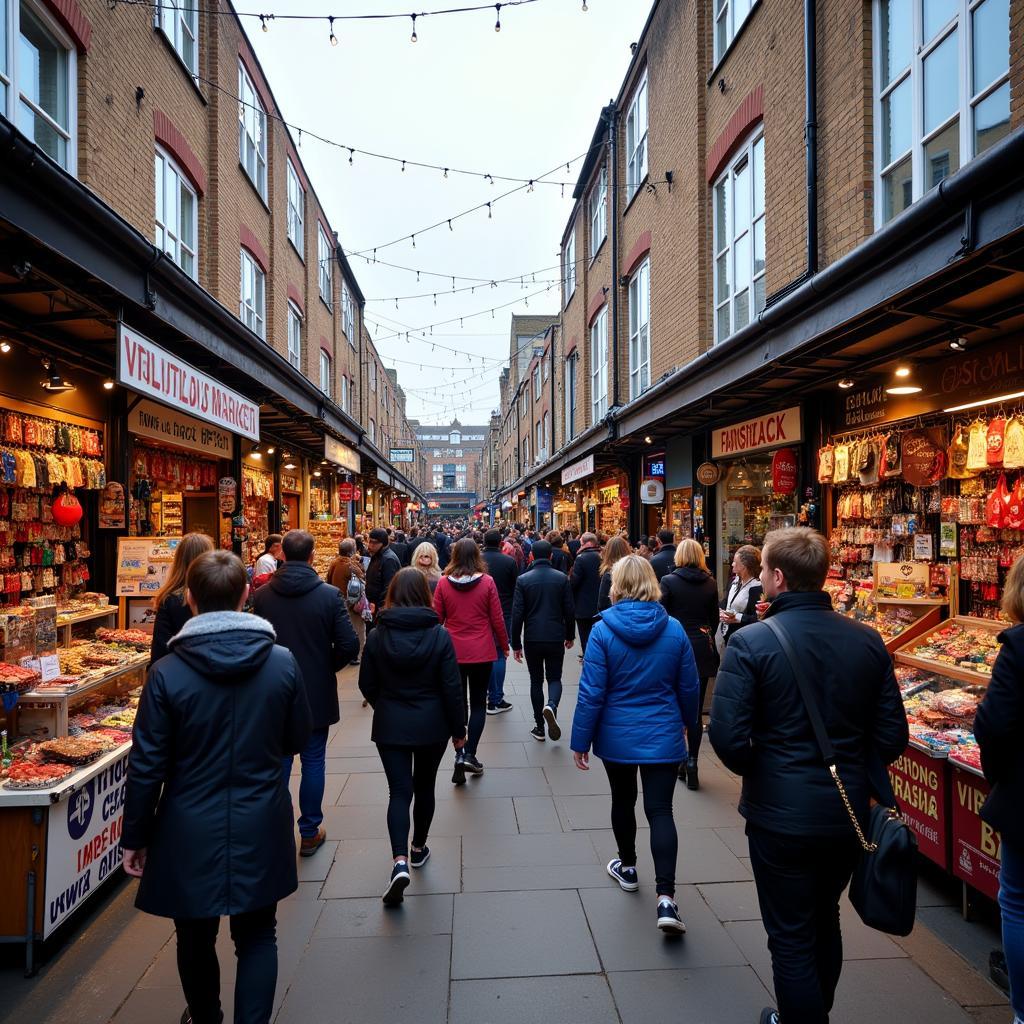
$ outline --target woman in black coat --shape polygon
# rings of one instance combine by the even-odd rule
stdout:
[[[189,567],[196,558],[214,548],[213,540],[204,533],[190,533],[182,537],[175,550],[168,576],[153,600],[153,606],[156,612],[151,649],[151,664],[168,654],[168,641],[176,635],[191,617],[192,613],[184,599],[185,580]]]
[[[459,668],[451,638],[438,619],[424,574],[414,567],[402,568],[393,578],[375,629],[369,634],[360,667],[359,689],[374,710],[371,738],[377,747],[389,785],[388,827],[393,857],[390,877],[382,898],[388,906],[400,904],[411,877],[408,867],[421,868],[431,855],[426,843],[435,808],[435,785],[438,768],[450,738],[457,751],[465,745],[465,705]],[[411,859],[409,855],[410,804],[414,804]]]
[[[220,916],[229,915],[238,964],[235,994],[235,1020],[270,1021],[276,982],[276,903],[298,888],[290,798],[281,773],[282,758],[300,751],[310,736],[310,714],[300,673],[291,652],[275,644],[272,626],[258,617],[240,613],[248,590],[245,568],[237,557],[223,550],[200,555],[188,570],[186,600],[194,615],[170,643],[170,653],[151,668],[136,717],[125,791],[122,859],[127,874],[141,878],[135,905],[147,913],[174,919],[178,938],[178,968],[188,1005],[185,1019],[219,1020],[219,974],[215,944]]]
[[[679,777],[685,780],[689,789],[696,790],[700,787],[697,762],[703,730],[703,710],[710,678],[716,674],[720,662],[713,638],[719,623],[719,599],[717,583],[707,568],[703,547],[694,539],[685,539],[676,547],[675,558],[676,568],[661,579],[661,604],[682,625],[693,648],[700,684],[700,693],[698,706],[700,727],[689,740],[688,758],[685,764],[680,766]]]

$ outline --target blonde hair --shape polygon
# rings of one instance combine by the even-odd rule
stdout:
[[[706,572],[708,571],[703,545],[690,537],[681,541],[676,549],[674,562],[677,567],[694,567]]]
[[[620,600],[632,600],[658,603],[661,597],[660,587],[654,571],[648,560],[639,555],[630,554],[618,560],[612,570],[610,598],[613,604]]]
[[[416,547],[412,557],[411,568],[414,568],[421,572],[426,578],[435,580],[440,579],[441,575],[436,547],[431,542],[423,542]],[[429,555],[431,559],[431,563],[429,568],[425,570],[419,566],[418,562],[421,555]]]
[[[1007,575],[1001,607],[1003,613],[1012,623],[1019,623],[1024,622],[1024,556],[1020,556],[1013,564]]]
[[[169,572],[165,581],[153,598],[153,609],[158,610],[166,599],[172,595],[183,595],[186,585],[186,579],[189,567],[200,556],[207,552],[214,550],[214,542],[207,534],[193,532],[184,535],[176,546]]]
[[[629,542],[619,535],[610,538],[607,542],[603,552],[599,569],[601,576],[610,571],[617,562],[631,553]]]

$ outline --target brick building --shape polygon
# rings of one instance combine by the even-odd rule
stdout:
[[[423,475],[416,482],[429,503],[437,506],[428,510],[432,516],[468,516],[487,495],[485,488],[487,475],[487,447],[490,424],[478,425],[462,425],[456,417],[448,426],[416,423],[414,429],[419,458],[417,463]]]

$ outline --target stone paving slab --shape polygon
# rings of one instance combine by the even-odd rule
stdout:
[[[513,803],[519,832],[523,834],[545,834],[561,832],[561,825],[553,798],[549,797],[513,797]]]
[[[378,897],[370,898],[329,899],[325,903],[312,939],[317,942],[321,938],[355,938],[371,936],[386,937],[398,936],[451,934],[453,930],[453,896],[448,894],[406,896],[401,908],[397,910],[385,907]]]
[[[393,863],[389,840],[382,839],[340,840],[337,855],[324,884],[322,898],[328,900],[356,897],[380,897],[389,880]],[[412,895],[435,893],[455,893],[461,891],[461,842],[460,838],[432,837],[429,842],[431,856],[424,868],[412,871],[412,881],[407,891]]]
[[[596,975],[519,978],[510,980],[456,981],[452,982],[449,1024],[536,1024],[538,1018],[561,1024],[619,1024],[620,1020],[605,977]]]

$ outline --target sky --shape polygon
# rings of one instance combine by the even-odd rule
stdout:
[[[407,415],[427,423],[485,423],[499,404],[498,375],[508,357],[511,314],[558,314],[560,299],[558,263],[561,236],[572,209],[572,191],[603,106],[616,95],[650,7],[648,0],[586,0],[586,13],[580,0],[538,0],[521,6],[502,5],[500,33],[495,31],[495,10],[417,18],[414,44],[411,19],[334,22],[338,46],[330,46],[328,21],[268,21],[265,33],[257,19],[242,18],[286,122],[346,146],[447,167],[528,179],[546,174],[557,184],[539,184],[496,202],[496,197],[518,184],[406,166],[354,154],[301,135],[300,155],[367,300],[365,319],[386,366],[395,367],[407,396]],[[399,12],[475,4],[476,0],[415,0],[235,0],[237,10],[316,15]],[[415,249],[407,236],[490,200],[493,205],[433,230],[417,233]],[[494,288],[486,282],[516,277]]]

